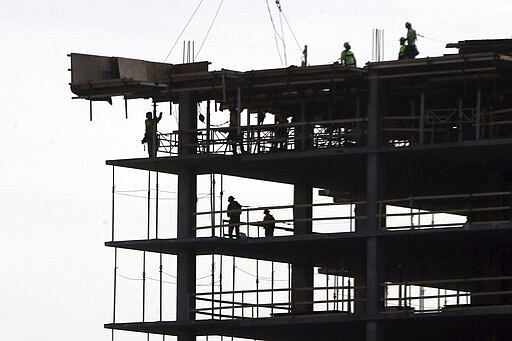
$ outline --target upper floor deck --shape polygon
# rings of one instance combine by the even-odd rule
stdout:
[[[194,123],[175,131],[159,132],[158,156],[171,156],[183,154],[258,154],[287,151],[331,149],[340,150],[379,146],[400,149],[424,145],[493,140],[512,137],[512,55],[505,50],[483,52],[466,49],[464,53],[421,59],[369,63],[363,68],[351,68],[336,64],[239,72],[230,70],[208,71],[208,62],[175,65],[112,57],[71,54],[72,91],[80,98],[91,100],[107,100],[114,96],[122,96],[127,100],[139,98],[151,98],[156,102],[180,103],[180,120],[185,114]],[[368,116],[370,106],[376,106],[377,115]],[[189,105],[182,111],[184,98],[198,106]],[[372,124],[377,127],[372,134],[369,128]]]

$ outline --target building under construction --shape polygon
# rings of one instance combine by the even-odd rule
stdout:
[[[179,130],[159,133],[157,156],[107,161],[107,165],[178,175],[176,239],[149,238],[142,240],[115,240],[114,229],[108,247],[177,256],[176,321],[116,321],[104,325],[108,329],[177,336],[179,341],[195,340],[199,336],[220,336],[264,340],[511,340],[512,334],[512,40],[485,40],[450,43],[455,53],[438,57],[368,63],[364,68],[351,68],[336,64],[238,72],[229,70],[209,71],[207,62],[174,65],[122,58],[71,54],[71,90],[77,97],[93,101],[122,96],[126,99],[150,98],[156,103],[168,102],[179,105]],[[225,208],[202,212],[197,211],[197,176],[206,174],[220,174],[293,185],[293,202],[277,207],[243,207],[240,238],[228,238]],[[199,290],[196,282],[197,256],[220,255],[288,266],[287,285],[238,290],[234,287]],[[264,237],[261,216],[262,209],[291,212],[288,219],[276,219],[276,235]],[[326,220],[339,225],[336,231],[321,232],[315,227]],[[230,121],[221,127],[211,123],[222,111],[229,112]],[[313,203],[313,189],[317,188],[330,201]],[[205,215],[212,218],[209,224],[197,223]],[[328,279],[323,284],[313,279],[319,274]],[[327,205],[336,214],[320,214]],[[206,127],[199,128],[198,116]]]

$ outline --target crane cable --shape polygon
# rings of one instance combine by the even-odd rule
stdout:
[[[198,50],[198,51],[194,57],[194,61],[198,56],[213,26],[224,1],[225,0],[221,0],[215,14],[213,19],[201,44]]]
[[[287,63],[286,44],[284,32],[282,18],[283,18],[281,5],[279,0],[275,0],[275,2],[279,12],[279,18],[281,33],[281,39],[283,47],[284,63],[285,67],[288,63]]]
[[[194,11],[188,20],[181,32],[172,46],[164,60],[164,64],[165,63],[174,49],[178,42],[181,37],[195,15],[202,4],[204,0],[200,0]]]
[[[430,40],[441,43],[447,44],[447,42],[440,40],[432,38],[419,34],[417,34],[417,36]]]
[[[283,64],[283,61],[279,47],[279,45],[277,40],[278,36],[282,41],[282,37],[280,37],[276,29],[275,24],[273,19],[268,1],[269,0],[266,0],[266,4],[270,19],[273,28],[274,34],[274,38],[277,51],[281,64]]]

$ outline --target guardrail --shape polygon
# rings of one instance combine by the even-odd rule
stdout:
[[[340,148],[349,146],[362,145],[365,139],[366,131],[366,118],[361,118],[335,120],[300,122],[285,124],[278,124],[232,127],[221,127],[189,130],[185,131],[175,131],[171,133],[158,133],[160,143],[158,151],[163,154],[178,155],[179,147],[192,148],[199,154],[226,154],[230,155],[242,153],[255,154],[308,148],[317,149]],[[196,143],[191,144],[181,143],[180,138],[185,134],[192,134]]]
[[[212,318],[229,319],[236,319],[259,318],[279,316],[295,316],[293,307],[310,306],[312,313],[324,312],[341,313],[349,314],[354,312],[354,304],[358,301],[366,301],[364,297],[355,297],[353,291],[364,292],[365,287],[357,286],[350,285],[324,287],[267,289],[251,290],[238,290],[197,293],[191,296],[196,302],[196,308],[191,311],[197,315],[208,316]],[[320,297],[309,301],[296,301],[292,302],[294,293],[299,293],[309,292],[314,298],[319,291],[325,294]]]
[[[356,220],[361,220],[367,217],[360,214],[356,214],[355,209],[356,205],[364,204],[366,202],[341,203],[324,203],[297,205],[291,205],[271,206],[244,208],[241,209],[241,223],[228,223],[227,214],[231,211],[225,210],[197,212],[196,215],[198,223],[196,229],[197,235],[203,237],[229,237],[229,231],[230,227],[235,228],[238,226],[242,235],[239,237],[261,237],[265,236],[265,227],[269,227],[268,222],[263,221],[263,211],[269,209],[271,213],[276,219],[272,221],[275,225],[275,232],[280,235],[289,235],[293,234],[295,223],[306,222],[312,222],[313,232],[322,232],[323,229],[333,232],[351,232],[355,231]],[[311,208],[313,211],[313,218],[303,218],[297,219],[293,218],[293,208]],[[330,224],[330,227],[325,225]],[[327,212],[320,212],[323,210]]]
[[[481,277],[433,280],[413,281],[405,281],[397,283],[387,283],[383,284],[387,296],[383,299],[385,307],[384,313],[431,313],[487,306],[506,305],[512,305],[512,276],[496,276],[494,277]]]
[[[412,196],[395,199],[390,199],[379,201],[379,228],[384,229],[417,229],[434,228],[465,227],[471,224],[482,224],[504,222],[510,222],[512,215],[512,192],[508,191],[498,192],[475,193],[425,196]]]
[[[512,192],[508,191],[496,192],[419,196],[412,196],[378,201],[378,209],[377,222],[379,229],[394,230],[446,228],[462,228],[484,224],[507,223],[512,221]],[[313,226],[313,232],[323,233],[338,232],[352,232],[356,230],[356,224],[368,218],[363,211],[355,208],[366,205],[365,201],[355,202],[322,203],[307,205],[289,205],[242,208],[241,223],[230,224],[227,218],[227,210],[196,212],[198,223],[196,229],[198,236],[208,236],[227,237],[230,227],[239,227],[243,237],[263,237],[266,224],[263,220],[263,211],[268,208],[276,218],[274,222],[277,234],[282,235],[293,234],[295,222],[311,222]],[[305,208],[310,207],[313,211],[312,218],[293,219],[293,207],[298,208]],[[330,229],[325,225],[331,225]]]
[[[461,104],[457,108],[437,109],[426,109],[419,115],[387,115],[382,118],[383,143],[396,147],[406,147],[419,144],[430,144],[494,138],[512,137],[512,108],[496,110],[490,110],[486,108],[472,107],[463,108]]]

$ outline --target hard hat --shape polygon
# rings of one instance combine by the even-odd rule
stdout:
[[[228,201],[230,201],[234,200],[234,197],[233,196],[229,196],[228,199]]]
[[[410,28],[411,27],[411,23],[410,22],[406,22],[405,25],[406,28]]]
[[[266,213],[264,214],[269,213],[269,209],[264,209],[263,213]]]
[[[402,37],[398,40],[401,42],[407,41],[406,40],[406,38]]]
[[[345,42],[343,46],[348,49],[352,48],[351,47],[349,43],[350,42]]]

